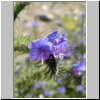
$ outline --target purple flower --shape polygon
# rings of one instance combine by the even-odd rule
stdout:
[[[76,90],[78,93],[82,93],[84,89],[82,85],[77,85]]]
[[[34,84],[34,88],[36,89],[40,87],[40,86],[39,82],[38,82]]]
[[[65,57],[70,57],[71,53],[71,50],[68,42],[66,38],[65,34],[61,34],[57,32],[59,31],[54,31],[54,32],[48,35],[47,37],[38,39],[34,41],[28,45],[28,49],[30,50],[30,57],[29,55],[30,61],[40,60],[44,61],[42,60],[47,60],[49,56],[50,53],[54,55],[54,57],[60,57],[58,58],[63,59]]]
[[[42,81],[40,81],[40,85],[43,89],[46,85],[46,82]]]
[[[66,38],[65,34],[62,34],[58,33],[57,37],[53,38],[51,44],[52,42],[52,51],[54,55],[55,56],[60,58],[63,59],[64,55],[66,57],[70,57],[71,53],[71,48],[70,50],[69,44]],[[53,35],[50,36],[53,37]]]
[[[59,34],[58,35],[58,31],[54,31],[54,32],[48,35],[47,37],[50,42],[53,42],[51,41],[55,40],[55,38],[57,38]]]
[[[67,43],[68,42],[64,42],[58,45],[53,47],[53,49],[54,47],[53,52],[56,57],[58,54],[59,58],[63,56],[68,57],[70,57],[71,53],[71,50]]]
[[[73,71],[72,73],[74,77],[78,77],[81,76],[81,72],[79,71]]]
[[[54,31],[54,32],[48,35],[47,37],[49,41],[53,43],[53,45],[57,45],[67,40],[65,34],[64,33],[62,34],[57,31]]]
[[[56,46],[53,46],[53,50],[52,48],[53,52],[54,55],[59,57],[59,58],[63,57],[61,56],[70,57],[71,53],[71,51],[69,47],[68,47],[66,42],[64,42]]]
[[[86,60],[86,54],[84,54],[83,57],[84,60]]]
[[[37,40],[36,40],[29,44],[28,47],[30,51],[30,59],[31,61],[40,60],[44,60],[48,59],[48,57],[51,51],[50,52],[51,44],[50,42],[47,42],[47,38],[42,38]]]
[[[47,84],[43,81],[39,81],[34,84],[34,88],[37,88],[35,89],[42,87],[40,88],[44,88],[46,85]]]
[[[56,38],[55,39],[53,42],[54,45],[57,45],[63,42],[66,42],[67,40],[65,34],[58,34],[60,35]]]
[[[57,25],[60,26],[62,25],[62,23],[60,19],[57,19],[56,22]]]
[[[57,79],[56,82],[57,83],[59,84],[63,81],[61,79]]]
[[[82,60],[78,61],[73,65],[71,70],[72,74],[76,77],[78,77],[82,74],[80,73],[86,70],[86,55],[84,53]]]
[[[66,93],[64,92],[66,91],[64,86],[60,86],[62,87],[58,87],[57,92],[60,94]]]
[[[34,21],[33,20],[32,25],[33,28],[38,26],[39,25],[38,22]]]
[[[75,64],[73,66],[73,71],[85,71],[86,69],[86,61],[84,59],[83,61],[79,61]]]
[[[43,92],[43,96],[46,97],[51,96],[52,95],[50,90],[46,90]]]

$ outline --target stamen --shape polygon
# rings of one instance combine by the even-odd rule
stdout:
[[[59,58],[61,60],[63,60],[64,56],[62,55],[60,55]]]

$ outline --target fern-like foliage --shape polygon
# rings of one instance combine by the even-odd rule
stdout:
[[[33,37],[31,36],[24,37],[22,36],[17,36],[16,38],[15,36],[14,43],[14,51],[16,52],[17,51],[23,53],[28,53],[29,52],[28,47],[27,47],[29,43],[33,40]]]

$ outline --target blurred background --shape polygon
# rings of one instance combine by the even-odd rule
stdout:
[[[79,60],[80,60],[84,53],[86,53],[86,2],[69,2],[65,1],[67,2],[14,2],[14,97],[17,98],[68,98],[85,98],[86,96],[86,76],[85,72],[82,78],[82,86],[78,86],[78,80],[69,74],[68,71],[73,67],[71,66]],[[76,47],[73,51],[70,59],[63,59],[65,60],[57,62],[57,67],[60,69],[61,73],[61,77],[56,80],[52,79],[50,79],[47,74],[46,76],[43,71],[45,67],[45,65],[38,67],[41,63],[31,64],[29,60],[29,51],[27,47],[28,44],[33,41],[39,38],[47,36],[49,34],[55,30],[64,30],[62,29],[66,30],[66,35],[68,40],[70,44],[74,44],[77,46]]]

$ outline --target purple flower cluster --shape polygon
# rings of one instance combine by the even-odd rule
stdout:
[[[59,19],[57,19],[56,22],[57,25],[60,26],[62,25],[62,21]]]
[[[80,73],[86,70],[86,54],[84,54],[82,58],[83,59],[77,62],[73,65],[71,70],[72,74],[76,77],[78,77],[82,74]]]
[[[52,94],[50,90],[46,90],[43,92],[43,96],[46,97],[53,95]]]
[[[29,55],[30,61],[40,60],[44,60],[48,59],[50,53],[51,55],[51,53],[56,57],[62,58],[65,57],[70,57],[71,53],[70,47],[65,35],[66,34],[59,33],[58,31],[54,31],[54,32],[50,34],[46,37],[38,39],[29,44],[28,47],[30,51],[30,57]]]
[[[39,23],[35,21],[32,22],[32,27],[35,28],[33,27],[38,27],[39,25]]]
[[[81,94],[83,91],[84,90],[82,85],[77,85],[76,87],[76,91]]]
[[[56,80],[56,83],[60,84],[62,81],[60,78]]]
[[[46,82],[42,81],[39,81],[35,83],[34,86],[35,89],[42,88],[44,88],[46,86]]]
[[[65,93],[66,90],[64,86],[59,86],[61,87],[58,87],[57,91],[60,95],[61,94]]]
[[[53,43],[52,41],[53,48],[52,46],[52,51],[55,57],[56,56],[60,58],[62,57],[60,56],[70,57],[71,52],[68,41],[67,40],[65,34],[59,34],[58,38],[54,39]]]

